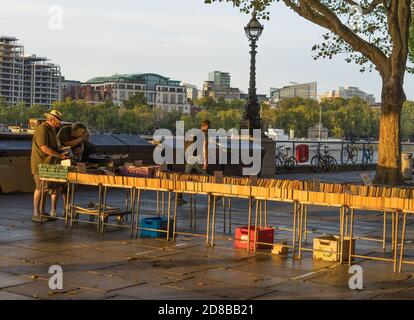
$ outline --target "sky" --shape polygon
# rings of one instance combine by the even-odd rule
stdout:
[[[66,79],[85,81],[93,77],[129,73],[156,73],[200,87],[210,71],[219,70],[231,73],[232,86],[247,92],[250,60],[248,42],[243,29],[250,17],[226,3],[204,4],[204,0],[69,0],[1,0],[0,23],[0,35],[17,37],[25,47],[25,52],[45,56],[60,66]],[[380,100],[381,84],[379,75],[375,70],[371,73],[360,73],[357,65],[345,63],[343,55],[330,60],[313,60],[311,50],[312,46],[321,41],[324,30],[298,16],[280,3],[275,3],[271,10],[271,20],[263,22],[265,30],[258,44],[257,69],[257,92],[269,95],[270,87],[281,87],[293,82],[303,82],[318,81],[318,94],[347,85],[356,86]],[[53,11],[56,6],[62,9],[62,28],[49,28],[53,21]],[[414,101],[414,75],[407,75],[405,85],[407,97]]]

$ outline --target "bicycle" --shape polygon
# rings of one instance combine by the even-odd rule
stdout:
[[[324,146],[324,154],[322,154],[320,150],[320,146],[318,146],[316,151],[314,151],[315,154],[313,158],[312,156],[311,163],[311,167],[313,171],[317,173],[326,172],[336,172],[338,169],[338,165],[337,161],[330,153],[328,149],[329,148],[328,146]]]
[[[286,153],[282,152],[283,147],[277,147],[276,150],[276,156],[275,160],[276,170],[282,168],[286,169],[289,173],[291,173],[295,171],[298,164],[297,159],[293,156],[290,157],[288,156],[290,148],[284,148],[286,149]]]
[[[352,164],[356,164],[358,156],[358,151],[356,147],[350,144],[348,144],[342,148],[341,153],[341,162],[343,165],[348,164],[348,163],[350,160]]]
[[[362,161],[361,166],[363,170],[366,170],[368,167],[368,165],[373,163],[373,156],[374,152],[373,147],[369,145],[367,149],[364,143],[363,148]]]

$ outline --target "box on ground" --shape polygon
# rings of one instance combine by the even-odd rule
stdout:
[[[281,241],[283,242],[276,243],[273,245],[272,254],[277,255],[287,255],[289,252],[289,247],[287,247],[287,241]]]
[[[152,229],[157,230],[163,230],[167,231],[168,220],[167,217],[160,216],[162,217],[156,217],[144,218],[140,219],[139,226],[139,228]],[[143,238],[166,238],[167,234],[166,232],[155,231],[151,230],[144,230],[140,229],[140,237]],[[171,219],[170,222],[170,231],[172,235],[173,227],[173,219]]]
[[[327,236],[323,236],[316,238],[314,238],[313,243],[313,250],[314,248],[313,257],[314,259],[319,260],[335,262],[340,262],[340,255],[339,251],[343,253],[343,261],[348,261],[349,253],[350,237],[345,237],[344,239],[342,252],[340,249],[340,237],[336,236],[329,235]],[[355,251],[355,237],[352,241],[352,255]]]
[[[275,229],[266,227],[257,227],[257,242],[264,243],[269,243],[270,245],[256,243],[256,248],[263,249],[269,249],[273,245],[274,237],[274,233]],[[240,227],[236,228],[235,233],[235,238],[234,247],[238,249],[247,249],[249,233],[248,230],[248,226],[244,227]],[[254,250],[255,234],[255,226],[250,226],[250,250]]]

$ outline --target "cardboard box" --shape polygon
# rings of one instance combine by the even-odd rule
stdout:
[[[286,242],[288,241],[284,241],[279,243],[274,244],[272,251],[272,254],[279,255],[287,255],[289,253],[289,249],[290,248],[286,247],[288,243]]]
[[[314,238],[313,243],[313,250],[314,248],[313,257],[316,260],[320,260],[327,261],[336,262],[340,261],[340,238],[337,236],[328,235],[330,236],[323,236],[316,238]],[[350,241],[349,237],[345,237],[344,240],[342,254],[343,252],[343,261],[348,261],[349,249]],[[352,255],[355,251],[355,239],[353,239],[352,246]]]

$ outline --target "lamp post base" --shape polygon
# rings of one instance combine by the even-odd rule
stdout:
[[[276,143],[273,139],[267,138],[263,138],[262,136],[261,145],[265,152],[263,157],[262,164],[261,177],[268,178],[274,178],[274,177],[276,173],[275,161],[276,151]]]

